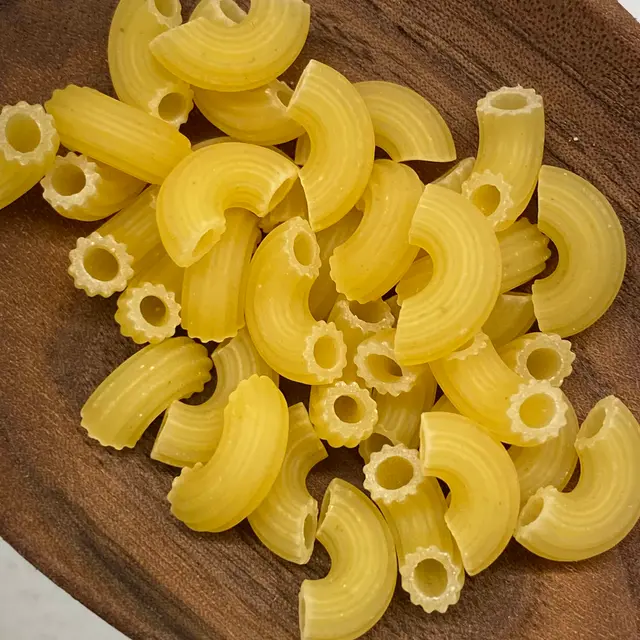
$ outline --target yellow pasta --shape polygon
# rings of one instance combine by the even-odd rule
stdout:
[[[154,345],[149,345],[136,353],[114,370],[94,391],[81,410],[81,424],[91,438],[98,440],[101,445],[120,449],[134,446],[147,428],[174,400],[185,397],[202,390],[209,377],[211,362],[204,347],[185,337],[169,339]]]
[[[370,436],[378,419],[377,407],[368,390],[359,386],[357,382],[349,382],[339,381],[329,385],[316,385],[311,388],[309,404],[309,410],[310,418],[319,437],[327,441],[331,447],[355,447],[363,440]]]
[[[398,318],[400,310],[400,306],[398,302],[398,296],[394,295],[384,301],[387,303],[396,322]]]
[[[330,275],[330,258],[336,248],[345,242],[353,233],[359,225],[362,215],[358,210],[354,209],[335,224],[324,230],[317,233],[316,238],[319,246],[321,263],[318,276],[312,286],[309,297],[309,303],[312,315],[318,320],[325,319],[329,314],[338,296],[335,284]]]
[[[33,187],[53,165],[59,145],[59,137],[52,117],[47,115],[41,105],[30,105],[25,102],[20,102],[15,105],[2,107],[0,114],[0,209],[6,207]]]
[[[305,134],[301,136],[296,140],[294,157],[294,161],[297,165],[302,166],[306,163],[310,155],[311,151],[311,140],[309,135]]]
[[[207,401],[197,405],[192,405],[179,401],[174,401],[166,411],[151,453],[151,458],[170,465],[180,467],[192,466],[198,462],[205,464],[214,453],[221,438],[224,422],[224,411],[232,392],[237,388],[238,384],[254,375],[269,377],[278,385],[278,376],[262,359],[255,348],[246,329],[241,329],[235,338],[218,347],[211,356],[215,367],[217,384],[213,393]]]
[[[411,243],[427,251],[434,263],[434,274],[426,288],[403,301],[397,325],[395,349],[398,360],[402,365],[414,365],[432,361],[446,356],[472,338],[489,316],[498,296],[501,276],[501,262],[498,242],[490,226],[479,211],[459,194],[438,185],[427,185],[414,216],[409,237]]]
[[[265,361],[281,375],[304,384],[327,384],[339,378],[346,363],[346,348],[342,335],[333,324],[314,320],[309,309],[309,291],[318,274],[320,263],[318,245],[307,221],[295,217],[275,228],[259,246],[250,265],[245,313],[247,326],[254,344]]]
[[[507,443],[522,446],[535,446],[557,437],[559,432],[566,424],[567,403],[562,392],[545,380],[527,381],[509,368],[500,357],[486,335],[478,333],[470,345],[440,360],[431,363],[431,369],[438,383],[447,397],[462,414],[475,421],[495,438]]]
[[[182,23],[180,0],[120,0],[113,17],[109,33],[108,56],[110,74],[116,93],[121,101],[138,108],[177,127],[186,122],[193,105],[193,93],[188,84],[166,70],[154,57],[149,48],[150,41]]]
[[[105,222],[98,230],[83,238],[79,238],[74,249],[69,253],[70,263],[68,271],[74,281],[76,288],[84,290],[89,296],[99,295],[107,297],[118,291],[124,290],[135,269],[147,254],[162,247],[156,221],[156,200],[158,191],[155,186],[147,189],[130,205]]]
[[[244,310],[250,259],[260,238],[260,233],[257,227],[258,220],[251,212],[241,209],[226,211],[226,228],[219,241],[205,256],[185,270],[182,304],[182,324],[190,336],[205,342],[210,341],[221,342],[225,339],[234,336],[245,324]]]
[[[376,145],[384,150],[394,162],[402,162],[416,160],[439,162],[449,162],[456,158],[455,144],[448,126],[436,108],[423,97],[412,89],[395,83],[380,81],[356,82],[355,87],[363,98],[371,116],[374,128]]]
[[[336,289],[352,300],[365,303],[379,298],[396,285],[417,256],[418,248],[409,243],[409,231],[414,213],[424,187],[417,175],[410,167],[387,160],[377,160],[374,165],[368,185],[363,195],[364,211],[363,218],[355,232],[340,246],[335,249],[330,259],[331,277],[336,284]]]
[[[449,485],[451,500],[450,505],[444,516],[446,523],[458,546],[465,569],[469,575],[475,575],[485,569],[497,558],[507,545],[515,529],[519,508],[519,495],[518,478],[512,462],[503,446],[468,418],[456,414],[439,412],[426,412],[422,417],[420,448],[420,459],[425,475],[438,477]]]
[[[230,396],[224,412],[224,428],[217,448],[208,463],[196,463],[192,468],[186,467],[174,481],[168,497],[173,515],[192,529],[198,531],[218,532],[230,529],[253,512],[268,495],[280,472],[286,451],[289,428],[289,417],[285,398],[270,378],[255,375],[239,383]]]
[[[550,276],[534,282],[532,289],[534,307],[540,330],[568,337],[586,329],[600,318],[613,302],[619,290],[624,276],[626,261],[626,250],[624,234],[617,216],[605,196],[586,180],[568,171],[545,165],[540,171],[538,191],[538,226],[554,243],[558,251],[558,266]]]
[[[54,118],[61,142],[67,148],[81,153],[146,182],[160,184],[177,164],[191,152],[190,141],[171,125],[136,108],[121,102],[90,88],[70,85],[64,89],[54,91],[52,98],[45,103],[45,108]]]
[[[283,155],[259,146],[233,142],[214,144],[198,150],[183,160],[172,172],[162,185],[158,199],[157,212],[157,222],[165,248],[174,261],[180,266],[189,267],[207,254],[220,239],[225,230],[225,211],[231,208],[244,208],[261,217],[276,206],[287,194],[297,178],[297,167]]]
[[[558,436],[536,447],[523,447],[511,446],[508,451],[517,472],[520,490],[520,503],[522,507],[535,492],[542,487],[552,486],[562,491],[573,475],[578,459],[574,445],[578,431],[578,421],[572,406],[565,398],[568,407],[566,415],[567,423],[560,431]]]
[[[433,183],[449,189],[458,193],[462,193],[462,185],[467,179],[471,173],[475,162],[475,157],[469,157],[460,161],[453,167],[439,178],[433,181]]]
[[[104,164],[92,161],[84,156],[70,152],[65,156],[57,156],[53,165],[47,172],[41,183],[44,199],[61,215],[68,218],[85,221],[93,221],[103,219],[124,208],[136,198],[145,186],[143,182]]]
[[[282,81],[274,80],[263,86],[247,91],[234,92],[212,91],[201,89],[195,89],[195,103],[209,121],[225,133],[241,141],[263,145],[277,145],[294,139],[304,134],[304,129],[287,115],[287,106],[293,93],[292,89]]]
[[[294,217],[308,218],[308,212],[306,198],[301,183],[298,178],[285,198],[268,213],[259,220],[259,226],[262,231],[266,233],[271,231],[280,224]]]
[[[192,21],[202,17],[215,22],[229,26],[239,23],[247,16],[246,12],[233,0],[200,0],[192,12],[189,19]]]
[[[477,114],[479,129],[479,145],[476,160],[471,174],[462,187],[462,194],[471,200],[486,216],[497,232],[503,230],[513,223],[524,210],[533,194],[542,160],[545,134],[543,99],[533,90],[517,86],[503,88],[489,93],[477,103]]]
[[[482,328],[482,332],[486,334],[497,349],[523,334],[534,324],[535,318],[531,295],[517,292],[510,292],[499,295],[493,310]]]
[[[611,549],[625,537],[640,519],[640,494],[638,470],[640,463],[640,426],[627,407],[617,397],[609,396],[596,404],[579,430],[575,445],[580,461],[580,479],[572,492],[564,493],[554,486],[542,487],[531,497],[522,509],[515,534],[516,539],[531,552],[549,559],[559,561],[577,561],[592,557]]]
[[[545,380],[554,386],[561,386],[565,378],[572,373],[572,364],[575,359],[575,355],[571,349],[571,343],[554,334],[538,333],[524,334],[498,349],[498,353],[508,366],[524,379],[528,381],[537,380]]]
[[[438,400],[432,407],[431,411],[436,412],[444,412],[458,414],[460,413],[457,409],[445,395],[442,395]]]
[[[310,155],[300,172],[300,179],[307,198],[310,224],[314,231],[320,231],[336,223],[354,207],[364,192],[373,167],[375,144],[373,128],[370,115],[362,98],[354,86],[336,70],[315,60],[311,60],[303,72],[288,105],[287,114],[305,128],[310,140]]]
[[[158,61],[169,71],[193,86],[216,91],[236,92],[249,90],[265,85],[279,76],[291,65],[300,52],[306,40],[310,22],[310,6],[301,0],[252,0],[246,19],[237,22],[227,16],[225,21],[212,19],[211,13],[207,12],[205,17],[194,17],[187,23],[159,35],[150,44],[151,51]]]
[[[306,478],[312,467],[327,457],[327,451],[314,431],[303,403],[299,403],[289,409],[289,433],[286,452],[279,475],[267,496],[257,508],[249,515],[248,520],[254,532],[264,545],[277,555],[296,564],[307,564],[313,551],[316,533],[318,516],[318,504],[306,488]]]
[[[421,607],[428,613],[435,611],[445,613],[450,605],[457,603],[465,576],[460,555],[445,521],[446,504],[445,499],[436,479],[423,476],[418,452],[401,444],[393,447],[386,445],[378,452],[372,454],[370,461],[364,468],[365,479],[364,486],[381,510],[394,538],[403,588],[410,596],[412,603]]]
[[[322,503],[317,533],[317,537],[331,558],[331,568],[326,577],[316,580],[305,580],[300,589],[299,606],[300,635],[302,640],[354,640],[368,631],[384,614],[393,596],[397,574],[397,566],[393,538],[386,523],[377,508],[362,492],[343,480],[336,478],[329,484]]]

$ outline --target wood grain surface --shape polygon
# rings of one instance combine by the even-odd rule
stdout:
[[[68,253],[77,238],[94,228],[63,219],[47,207],[38,187],[0,214],[0,534],[23,555],[66,590],[133,639],[281,639],[298,637],[297,598],[301,580],[325,575],[330,560],[319,544],[310,565],[301,568],[281,560],[262,547],[245,523],[222,535],[196,534],[171,517],[166,498],[175,470],[149,459],[155,425],[133,451],[113,452],[88,439],[79,426],[79,409],[96,385],[136,347],[120,335],[113,319],[115,300],[91,299],[74,289],[66,272]],[[352,80],[383,79],[403,83],[419,91],[437,106],[453,130],[460,158],[473,153],[477,142],[475,101],[490,89],[518,83],[535,88],[544,95],[547,121],[547,162],[573,169],[604,191],[620,216],[628,241],[629,265],[620,295],[603,320],[575,339],[577,362],[566,389],[581,419],[597,399],[614,392],[640,417],[640,173],[640,27],[614,0],[607,0],[312,0],[312,27],[306,47],[286,79],[294,81],[312,56],[334,66]],[[366,639],[505,640],[635,639],[640,637],[640,528],[636,528],[620,546],[596,559],[575,564],[558,564],[534,557],[514,542],[492,567],[467,582],[459,604],[444,614],[426,615],[399,589],[386,615]],[[0,103],[44,102],[55,88],[74,82],[112,93],[106,62],[107,30],[116,0],[0,0]],[[317,498],[335,474],[361,484],[361,463],[354,451],[335,451],[311,476],[310,485]],[[195,141],[214,132],[201,116],[195,114],[185,130]]]

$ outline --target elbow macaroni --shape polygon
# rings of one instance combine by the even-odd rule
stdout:
[[[462,186],[471,173],[475,162],[475,157],[469,157],[460,161],[453,167],[439,178],[433,181],[433,183],[449,189],[458,193],[462,193]]]
[[[534,309],[531,295],[517,292],[509,292],[500,295],[489,317],[482,327],[482,331],[491,341],[494,346],[498,348],[508,343],[527,332],[535,321]]]

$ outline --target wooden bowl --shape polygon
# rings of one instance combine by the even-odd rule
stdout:
[[[325,575],[330,560],[319,544],[310,565],[301,567],[282,561],[261,545],[245,523],[224,534],[195,534],[170,515],[166,497],[176,470],[148,458],[156,429],[151,427],[134,451],[115,452],[89,440],[79,425],[79,410],[90,393],[114,367],[136,350],[134,344],[121,336],[113,319],[115,299],[89,298],[73,288],[67,270],[67,255],[77,239],[97,226],[69,221],[53,213],[37,188],[0,213],[0,438],[0,534],[23,555],[66,590],[133,639],[266,639],[298,638],[297,606],[300,581]],[[533,86],[544,96],[547,122],[546,163],[567,167],[588,179],[606,194],[623,222],[629,254],[626,278],[616,302],[600,322],[574,339],[577,361],[565,388],[581,419],[600,397],[615,392],[640,417],[640,386],[637,366],[640,349],[640,26],[614,0],[312,0],[312,27],[306,47],[286,78],[294,81],[312,56],[335,67],[352,80],[384,79],[412,86],[436,105],[452,129],[460,158],[473,154],[477,143],[475,100],[501,85]],[[552,563],[531,555],[514,542],[491,568],[466,583],[460,602],[445,614],[425,614],[399,589],[387,613],[366,639],[579,640],[640,637],[640,530],[638,526],[617,548],[592,560],[573,564]],[[76,82],[113,94],[107,68],[107,35],[115,0],[5,0],[0,3],[0,103],[44,102],[55,88]],[[361,484],[361,463],[355,451],[337,450],[313,473],[309,485],[318,498],[335,474]],[[185,131],[196,140],[215,132],[200,115],[193,115]]]

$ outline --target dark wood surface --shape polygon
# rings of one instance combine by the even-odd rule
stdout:
[[[55,582],[133,639],[280,639],[297,637],[297,594],[302,579],[324,576],[330,561],[319,545],[309,566],[297,567],[279,559],[262,547],[245,523],[225,534],[196,535],[170,516],[166,495],[175,471],[148,458],[155,428],[151,428],[134,451],[114,452],[88,440],[79,426],[79,409],[96,385],[136,348],[119,335],[113,316],[116,300],[90,299],[74,289],[66,272],[68,250],[89,227],[60,218],[44,203],[38,187],[0,214],[0,535]],[[597,399],[615,392],[640,416],[640,124],[640,26],[614,0],[312,0],[312,26],[307,46],[287,77],[293,81],[311,56],[333,65],[354,81],[379,78],[404,83],[420,91],[440,109],[454,134],[460,158],[473,153],[477,140],[475,103],[487,90],[516,83],[534,87],[544,95],[547,120],[547,162],[568,167],[590,180],[608,196],[622,220],[629,248],[628,268],[620,296],[602,321],[575,339],[577,362],[566,389],[582,419]],[[422,613],[400,589],[383,620],[365,637],[370,639],[507,640],[633,639],[640,637],[640,530],[638,526],[620,546],[603,556],[576,564],[557,564],[534,557],[513,542],[494,566],[467,582],[459,604],[444,615]],[[115,0],[0,0],[0,103],[44,102],[55,88],[73,82],[112,92],[106,61],[107,33]],[[360,460],[353,451],[336,451],[313,474],[309,483],[318,498],[333,475],[361,482]],[[195,115],[186,130],[198,140],[213,129]]]

